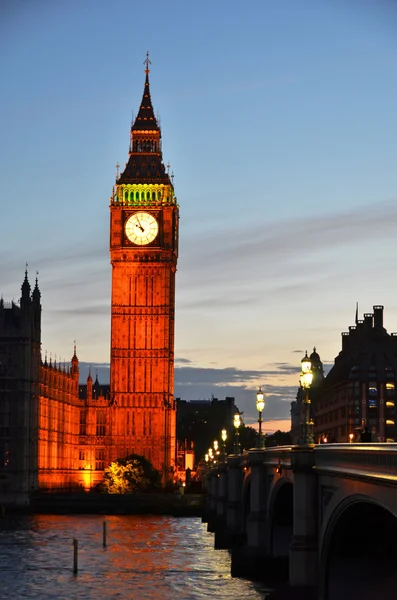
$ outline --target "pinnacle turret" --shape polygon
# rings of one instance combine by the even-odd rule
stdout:
[[[24,309],[28,307],[30,303],[30,292],[31,288],[29,283],[28,278],[27,264],[26,263],[25,277],[21,287],[21,294],[20,305],[22,309]]]

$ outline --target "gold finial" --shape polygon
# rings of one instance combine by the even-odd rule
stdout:
[[[119,172],[120,166],[118,162],[117,161],[116,168],[116,181],[118,180],[119,176]]]
[[[169,161],[166,167],[167,168],[167,172],[169,175],[170,171],[170,164]]]
[[[151,63],[150,59],[149,58],[149,53],[147,50],[146,54],[146,58],[144,62],[145,66],[146,66],[145,71],[146,74],[149,74],[150,71],[149,66]]]

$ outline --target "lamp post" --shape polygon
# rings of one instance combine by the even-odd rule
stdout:
[[[227,433],[226,429],[222,429],[221,433],[221,437],[223,444],[222,443],[223,449],[223,459],[225,463],[226,461],[226,445]]]
[[[352,443],[353,441],[354,435],[355,434],[351,433],[349,435],[349,443]]]
[[[309,396],[309,390],[312,382],[313,376],[311,368],[311,362],[306,352],[304,357],[301,361],[301,371],[300,380],[301,386],[305,393],[303,404],[304,409],[303,412],[303,417],[301,421],[301,435],[300,444],[313,444],[314,442],[313,426],[314,424],[311,418],[311,402]]]
[[[235,430],[234,454],[240,454],[239,432],[239,428],[241,424],[240,414],[236,413],[234,416],[234,420],[233,423]]]
[[[208,450],[208,454],[210,462],[214,462],[214,456],[212,447],[211,446]]]
[[[262,413],[264,409],[265,403],[264,399],[264,395],[261,389],[261,387],[259,387],[259,389],[256,395],[256,407],[259,414],[258,422],[259,424],[259,432],[257,440],[257,446],[258,448],[262,448],[264,447],[264,443],[262,431]]]
[[[218,462],[218,458],[217,456],[219,453],[219,449],[218,451],[219,444],[217,440],[214,440],[213,444],[214,452],[214,463]]]

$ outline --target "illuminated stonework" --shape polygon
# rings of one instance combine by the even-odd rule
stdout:
[[[148,70],[146,68],[146,80],[140,109],[131,130],[129,159],[123,172],[117,178],[110,204],[110,256],[112,267],[111,330],[111,385],[112,429],[111,460],[124,457],[133,452],[143,455],[151,461],[154,467],[162,471],[165,481],[171,477],[175,465],[176,423],[174,395],[174,339],[175,279],[178,251],[178,208],[171,179],[163,164],[161,148],[161,132],[155,117],[150,96]]]

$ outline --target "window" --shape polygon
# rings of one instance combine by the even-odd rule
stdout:
[[[377,396],[378,391],[377,388],[377,383],[375,382],[370,382],[368,386],[368,395],[371,397]]]
[[[103,471],[104,469],[105,454],[105,450],[103,449],[99,449],[95,450],[95,470]]]
[[[96,435],[99,436],[105,436],[106,434],[106,415],[104,411],[98,411],[96,415]]]
[[[395,393],[395,384],[392,382],[387,382],[386,385],[386,396],[389,397],[394,397]]]
[[[86,430],[86,412],[85,410],[81,410],[80,413],[80,419],[79,434],[80,436],[84,436],[87,435]]]

